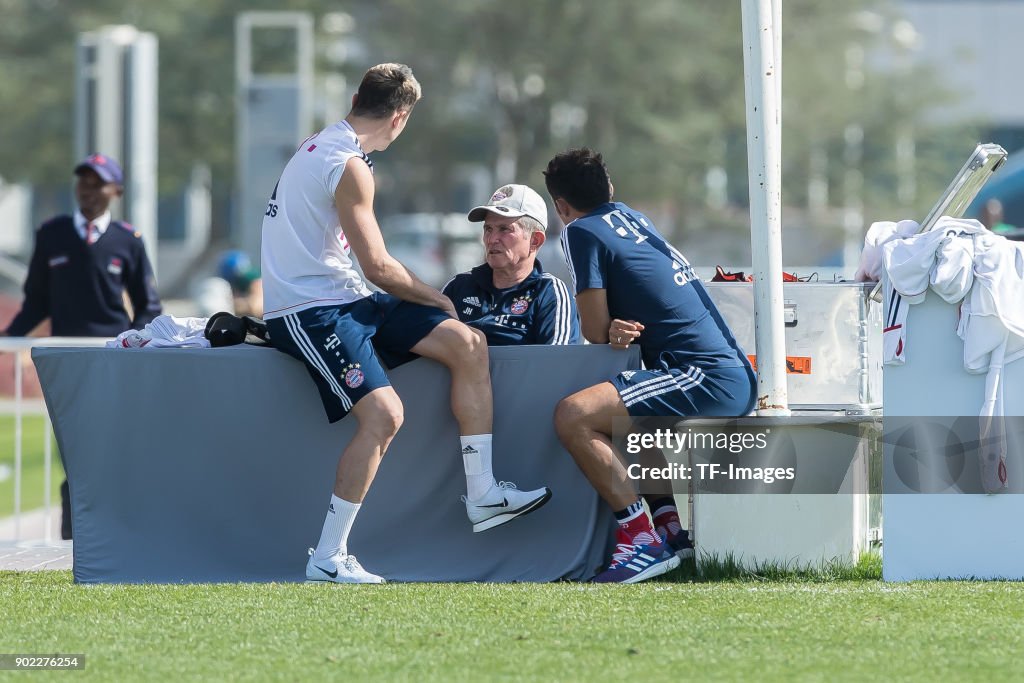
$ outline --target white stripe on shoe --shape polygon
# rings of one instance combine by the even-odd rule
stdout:
[[[651,578],[662,575],[676,568],[680,565],[680,559],[674,555],[667,559],[653,564],[634,576],[629,578],[622,582],[626,584],[636,583]]]

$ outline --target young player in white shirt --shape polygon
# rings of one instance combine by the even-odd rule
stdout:
[[[383,579],[363,569],[347,549],[348,534],[383,455],[403,421],[403,406],[377,357],[390,367],[420,355],[446,365],[452,374],[451,407],[459,426],[467,484],[466,509],[475,531],[483,531],[540,508],[551,497],[548,488],[519,492],[512,483],[495,483],[491,466],[492,397],[485,336],[458,321],[449,298],[424,283],[388,253],[373,211],[374,181],[367,153],[386,149],[402,132],[422,91],[409,66],[383,63],[366,71],[346,119],[303,141],[286,166],[268,204],[263,223],[262,256],[266,318],[274,346],[302,361],[317,385],[329,419],[334,423],[352,411],[360,426],[339,459],[333,494],[318,545],[307,562],[307,580],[352,583],[382,583]],[[353,252],[366,278],[384,292],[371,293],[353,266]]]

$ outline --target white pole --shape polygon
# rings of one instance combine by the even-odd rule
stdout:
[[[744,49],[744,72],[751,227],[752,262],[754,272],[755,336],[758,371],[758,415],[785,415],[789,413],[785,369],[781,240],[781,132],[778,97],[779,93],[772,14],[772,0],[741,0]]]
[[[781,49],[782,27],[782,0],[772,0],[772,26],[775,82],[776,88],[776,100],[778,111],[779,120],[781,125],[782,108],[782,56]],[[781,148],[781,132],[780,134],[780,150]]]

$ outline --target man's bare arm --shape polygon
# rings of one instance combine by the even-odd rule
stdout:
[[[581,319],[581,326],[585,338],[593,344],[601,344],[610,343],[614,348],[624,349],[639,338],[645,326],[638,322],[615,319],[611,319],[607,304],[607,294],[605,288],[585,290],[576,296],[576,300]]]
[[[593,344],[604,344],[610,340],[608,336],[610,320],[610,315],[608,311],[606,289],[591,288],[580,292],[576,297],[576,301],[581,320],[582,331],[586,339]]]
[[[347,239],[367,279],[386,292],[406,301],[437,307],[456,317],[454,307],[450,300],[437,290],[422,282],[406,267],[388,253],[373,210],[374,184],[373,176],[363,159],[353,157],[349,160],[335,193],[335,201],[338,217]]]

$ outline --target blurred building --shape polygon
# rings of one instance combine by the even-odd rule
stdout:
[[[912,57],[930,66],[941,75],[944,85],[962,95],[956,102],[936,111],[938,115],[949,121],[971,120],[979,122],[988,136],[985,141],[997,142],[1011,152],[1024,147],[1024,95],[1019,68],[1021,57],[1020,37],[1024,32],[1024,2],[1017,0],[897,0],[895,7],[911,25],[917,36]]]

